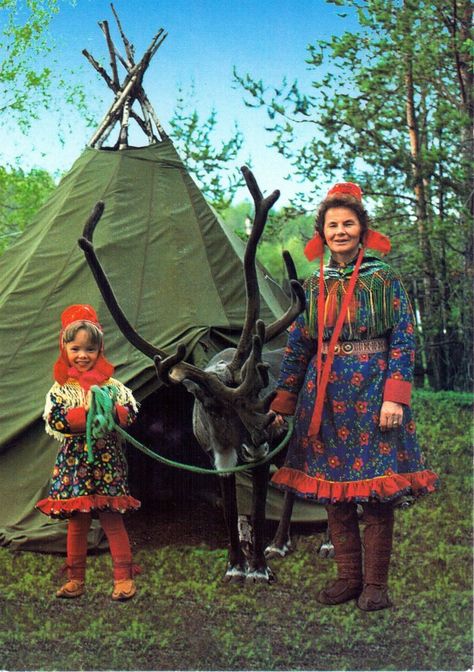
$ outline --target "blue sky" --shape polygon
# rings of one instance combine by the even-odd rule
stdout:
[[[279,84],[283,77],[297,80],[309,91],[312,75],[305,63],[307,44],[354,27],[347,18],[340,17],[341,9],[322,0],[240,0],[116,0],[115,6],[127,36],[136,48],[137,57],[141,57],[156,31],[162,26],[169,34],[150,66],[144,84],[148,95],[165,128],[174,108],[178,87],[189,93],[193,84],[196,98],[190,103],[205,117],[214,106],[218,112],[219,133],[226,138],[236,121],[246,138],[240,161],[252,156],[254,171],[264,189],[281,188],[283,202],[298,186],[283,180],[290,167],[265,145],[270,141],[264,130],[267,119],[262,111],[244,107],[242,92],[232,87],[232,70],[235,65],[240,74],[249,73],[269,84]],[[98,122],[111,102],[110,92],[81,54],[85,47],[98,59],[108,65],[108,53],[98,21],[107,19],[112,28],[116,45],[121,47],[108,0],[76,0],[75,4],[61,0],[59,13],[53,20],[51,30],[56,47],[54,57],[65,72],[73,71],[73,80],[83,84],[90,93],[91,110]],[[1,151],[3,162],[18,158],[22,168],[42,167],[53,172],[68,170],[92,134],[79,117],[70,116],[73,134],[66,134],[63,147],[57,139],[58,118],[47,114],[27,139],[14,129],[2,143]]]

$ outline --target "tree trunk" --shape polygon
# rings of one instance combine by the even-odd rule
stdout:
[[[422,261],[423,285],[423,296],[420,305],[422,312],[420,316],[425,340],[434,344],[440,339],[436,326],[436,317],[439,313],[439,295],[437,289],[436,276],[433,253],[430,240],[430,221],[428,209],[426,186],[424,178],[420,148],[421,144],[415,101],[415,95],[413,77],[413,66],[411,54],[407,54],[405,59],[406,122],[409,136],[412,172],[412,183],[416,201],[416,216],[418,235],[418,240]],[[431,347],[427,353],[428,374],[430,385],[436,390],[441,389],[442,382],[437,347]]]
[[[472,160],[473,152],[474,124],[474,76],[471,56],[468,45],[472,39],[472,31],[473,7],[470,0],[454,1],[455,19],[455,26],[459,24],[459,44],[455,43],[456,33],[454,34],[455,56],[460,86],[462,106],[466,116],[466,122],[461,136],[466,176],[464,181],[462,198],[464,207],[464,215],[466,219],[466,243],[464,261],[464,271],[465,275],[462,308],[461,313],[462,335],[464,346],[463,389],[472,389],[473,379],[472,345],[474,337],[473,291],[474,271],[474,242],[471,230],[471,226],[474,215],[474,193],[472,187],[474,183],[474,165]]]

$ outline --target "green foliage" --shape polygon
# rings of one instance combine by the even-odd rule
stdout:
[[[213,108],[204,121],[197,110],[189,108],[189,104],[185,102],[183,91],[179,89],[177,103],[172,117],[169,123],[172,130],[171,134],[179,152],[186,166],[198,183],[202,192],[216,210],[222,211],[229,207],[238,188],[244,185],[243,178],[239,171],[234,168],[230,168],[229,164],[235,165],[235,161],[243,143],[243,136],[235,123],[232,135],[227,140],[221,140],[219,146],[215,139],[218,130],[217,113]]]
[[[304,256],[303,252],[306,242],[313,236],[314,223],[313,218],[301,212],[297,212],[292,208],[283,208],[278,211],[270,213],[262,238],[257,251],[257,258],[268,270],[276,281],[281,284],[287,276],[282,256],[283,250],[288,250],[291,254],[296,266],[298,277],[303,280],[314,270],[314,264],[309,263]],[[224,221],[245,241],[248,236],[252,222],[253,214],[253,204],[246,201],[239,204],[230,206],[221,212]]]
[[[34,169],[27,173],[19,169],[7,169],[0,167],[0,254],[11,244],[13,243],[29,223],[36,212],[50,195],[56,186],[52,177],[46,170]]]
[[[406,279],[408,289],[416,305],[419,321],[420,343],[425,352],[425,371],[435,389],[472,389],[471,351],[473,314],[471,284],[462,281],[473,272],[471,217],[474,211],[472,189],[472,134],[474,118],[472,59],[469,54],[472,43],[472,4],[467,0],[458,0],[449,6],[440,0],[430,3],[420,0],[401,3],[391,0],[339,0],[335,3],[357,14],[360,29],[315,42],[308,47],[307,62],[314,74],[311,91],[302,91],[297,81],[284,80],[281,85],[267,87],[260,79],[235,73],[235,79],[246,93],[248,106],[265,108],[271,123],[269,128],[273,147],[291,163],[292,174],[313,186],[294,200],[297,207],[313,207],[320,199],[320,186],[340,179],[359,181],[378,226],[391,235],[395,251],[391,261]]]
[[[108,554],[88,558],[87,594],[77,600],[57,600],[52,596],[59,579],[54,575],[63,559],[46,554],[16,553],[0,548],[0,564],[3,579],[0,591],[0,647],[4,669],[146,670],[151,669],[235,670],[466,670],[472,666],[472,454],[469,432],[472,422],[472,398],[471,394],[416,392],[414,402],[418,435],[430,465],[437,469],[441,482],[440,492],[423,498],[409,509],[397,511],[389,590],[395,607],[381,612],[367,613],[359,611],[353,602],[335,607],[322,607],[316,600],[317,590],[335,575],[334,563],[316,555],[323,535],[294,529],[295,552],[286,559],[271,562],[279,580],[272,587],[222,584],[226,556],[225,546],[210,549],[207,545],[164,545],[159,535],[160,512],[155,512],[156,529],[147,530],[154,539],[152,549],[140,545],[135,556],[145,572],[137,578],[139,593],[130,603],[111,603],[111,566]],[[133,518],[129,522],[133,537]]]
[[[24,130],[29,127],[32,118],[37,117],[36,105],[40,108],[48,106],[48,91],[51,84],[51,69],[45,64],[32,66],[30,58],[43,56],[50,53],[51,47],[48,41],[47,30],[52,18],[58,11],[58,0],[27,0],[26,4],[13,0],[1,0],[0,5],[3,22],[3,29],[0,38],[0,47],[2,51],[2,61],[0,65],[0,85],[1,113],[8,112],[16,118],[20,127]]]
[[[1,20],[0,37],[0,124],[7,126],[13,124],[25,133],[30,129],[32,121],[38,119],[43,110],[57,109],[55,101],[58,96],[81,113],[91,124],[83,88],[70,82],[61,71],[55,57],[55,44],[49,30],[52,19],[60,10],[59,0],[0,0],[0,16]]]

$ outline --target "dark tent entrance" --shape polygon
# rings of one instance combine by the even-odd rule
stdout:
[[[181,385],[167,387],[163,386],[151,393],[142,401],[138,418],[130,433],[143,444],[163,457],[176,462],[211,469],[209,457],[199,445],[192,432],[192,418],[193,398]],[[195,473],[190,471],[168,466],[146,455],[128,443],[127,456],[129,468],[129,483],[132,494],[142,502],[142,509],[155,510],[173,503],[191,507],[193,502],[204,501],[215,506],[219,495],[218,476]]]
[[[213,474],[201,474],[165,465],[146,455],[130,444],[126,450],[129,467],[129,483],[132,494],[142,502],[141,515],[158,523],[159,516],[172,512],[184,514],[190,521],[196,513],[199,519],[204,509],[208,511],[210,519],[220,515],[223,525],[223,514],[220,504],[220,490],[219,477]],[[212,466],[208,455],[199,445],[192,432],[192,412],[194,399],[181,385],[167,387],[163,386],[148,395],[141,405],[138,419],[130,433],[142,443],[162,456],[176,462],[207,468]],[[327,521],[324,507],[306,500],[296,500],[291,521],[298,523],[318,523]],[[239,515],[251,516],[252,482],[250,472],[237,474],[237,495]],[[282,511],[283,493],[270,484],[267,497],[267,520],[278,521]],[[285,456],[283,452],[277,460],[280,464]],[[271,469],[275,470],[276,466],[272,464]]]

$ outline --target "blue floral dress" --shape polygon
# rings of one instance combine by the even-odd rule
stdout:
[[[415,355],[414,318],[409,300],[401,282],[388,265],[366,254],[361,266],[352,302],[349,306],[339,341],[361,341],[386,337],[389,350],[372,353],[335,355],[325,396],[320,430],[316,436],[309,436],[309,427],[317,394],[316,377],[318,271],[306,282],[307,308],[291,326],[272,410],[285,414],[295,414],[295,431],[290,443],[285,464],[272,478],[274,485],[303,497],[325,503],[348,501],[363,502],[375,497],[380,501],[392,501],[404,495],[417,495],[434,490],[437,484],[437,475],[429,470],[417,442],[416,427],[409,404]],[[326,295],[324,341],[330,339],[338,312],[354,267],[353,262],[344,268],[327,265],[324,271]],[[404,410],[403,422],[400,428],[382,432],[378,426],[382,401],[402,402]]]
[[[140,508],[140,502],[130,495],[127,480],[127,464],[122,450],[120,437],[113,431],[94,441],[93,450],[93,461],[89,462],[86,441],[86,430],[85,391],[76,380],[70,378],[64,386],[56,382],[47,394],[44,416],[47,432],[61,443],[53,470],[48,497],[38,502],[36,506],[40,511],[52,517],[68,517],[77,511],[84,512],[107,510],[123,512]],[[104,384],[113,387],[117,396],[115,408],[118,422],[124,427],[132,423],[137,416],[137,405],[130,390],[117,380],[110,377]]]

